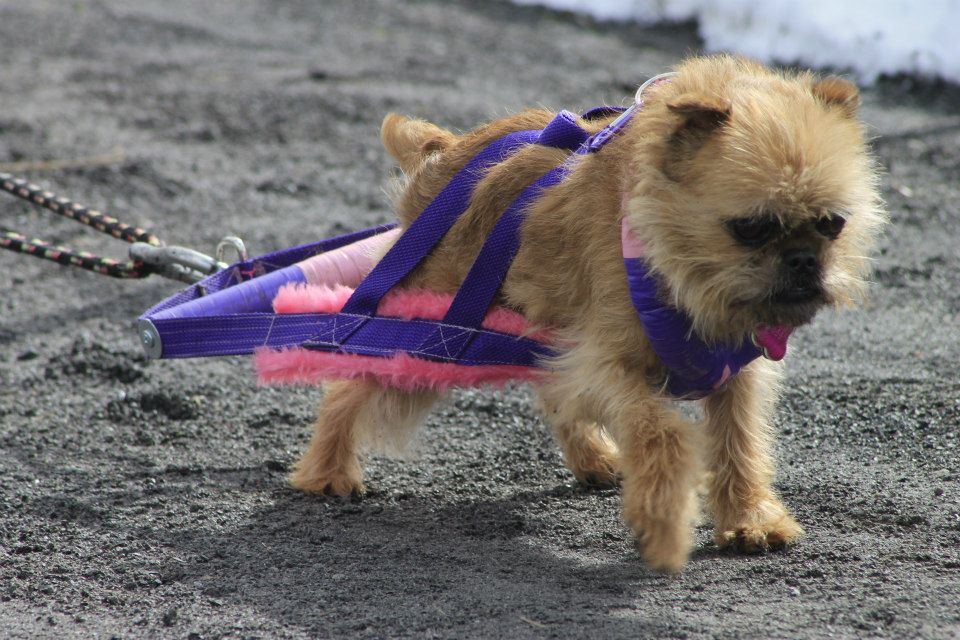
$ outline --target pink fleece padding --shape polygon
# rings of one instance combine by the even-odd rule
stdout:
[[[316,286],[299,283],[283,285],[274,298],[273,305],[274,312],[282,314],[303,313],[332,313],[340,311],[353,292],[353,288],[341,285],[325,286]]]
[[[339,284],[356,287],[371,269],[377,252],[385,245],[394,240],[402,231],[397,228],[352,243],[338,249],[325,252],[302,261],[297,264],[305,274],[307,282],[314,285],[332,285]]]
[[[714,384],[714,389],[717,389],[724,385],[730,378],[732,374],[731,369],[729,365],[725,366],[720,379]]]
[[[280,383],[313,385],[329,380],[362,378],[375,380],[382,385],[409,391],[432,389],[442,392],[452,387],[501,386],[511,380],[538,380],[544,375],[544,370],[528,367],[504,365],[488,366],[476,366],[428,361],[401,353],[389,358],[314,351],[300,348],[293,348],[280,351],[263,349],[256,353],[255,358],[260,384]]]
[[[274,300],[274,310],[278,313],[335,313],[340,311],[353,292],[351,288],[339,285],[330,287],[299,284],[288,284],[281,288]],[[410,319],[442,320],[453,300],[453,295],[421,290],[397,290],[389,292],[380,303],[377,313],[382,316]],[[548,331],[535,331],[521,314],[502,307],[496,307],[489,311],[482,323],[483,328],[513,335],[528,336],[534,340],[549,341],[550,336]]]
[[[533,367],[505,365],[465,365],[424,360],[401,352],[389,357],[379,357],[326,352],[299,348],[289,348],[282,350],[261,349],[256,353],[255,362],[261,384],[279,383],[314,384],[329,380],[362,378],[375,380],[383,385],[404,390],[432,389],[443,391],[451,387],[473,387],[483,385],[501,386],[510,380],[535,380],[543,377],[544,371]],[[285,285],[274,298],[273,306],[276,313],[335,313],[341,310],[355,289],[341,284],[321,285],[298,283]],[[396,290],[388,293],[380,303],[377,315],[408,319],[443,320],[453,300],[453,295],[420,290]],[[549,331],[534,331],[522,315],[506,308],[497,307],[488,312],[481,325],[486,329],[547,342],[551,339]]]
[[[645,250],[643,242],[639,239],[629,225],[625,216],[621,223],[621,235],[622,253],[623,257],[629,259],[643,257]]]

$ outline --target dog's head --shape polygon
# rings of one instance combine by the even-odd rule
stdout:
[[[850,304],[862,296],[871,247],[884,219],[874,163],[869,156],[863,126],[857,119],[859,96],[855,85],[835,77],[819,80],[808,74],[781,74],[749,61],[725,57],[695,58],[678,67],[679,76],[652,91],[642,120],[629,130],[635,146],[626,175],[625,212],[629,224],[645,244],[647,262],[662,279],[671,302],[689,314],[699,334],[709,340],[735,340],[762,325],[801,325],[809,322],[824,304]]]

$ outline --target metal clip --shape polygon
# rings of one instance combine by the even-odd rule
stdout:
[[[209,256],[194,250],[178,246],[154,246],[146,243],[136,242],[131,245],[129,252],[130,259],[135,261],[144,263],[154,268],[154,272],[164,277],[187,283],[194,283],[228,266]]]

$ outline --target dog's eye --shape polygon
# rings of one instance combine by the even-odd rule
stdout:
[[[757,247],[768,241],[781,227],[776,219],[768,217],[749,217],[733,219],[727,223],[729,230],[736,240],[748,246]]]
[[[815,225],[817,232],[826,237],[832,240],[837,238],[844,227],[846,221],[843,216],[837,214],[833,214],[827,217],[818,219]]]

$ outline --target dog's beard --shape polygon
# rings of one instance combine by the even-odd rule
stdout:
[[[809,323],[820,309],[828,303],[827,294],[819,273],[811,277],[799,278],[787,276],[778,278],[760,307],[761,322],[765,324],[799,326]]]
[[[794,327],[805,325],[812,321],[818,311],[827,304],[823,292],[819,291],[811,297],[807,297],[802,300],[792,301],[780,300],[772,297],[753,308],[758,324],[773,325],[788,325]]]
[[[797,327],[810,323],[823,307],[833,303],[828,291],[820,281],[800,283],[793,283],[777,278],[772,284],[762,285],[745,297],[742,290],[736,295],[729,296],[732,300],[726,313],[718,314],[728,319],[730,326],[722,328],[716,327],[714,333],[718,335],[748,334],[761,325],[774,326],[785,325]]]
[[[828,269],[822,266],[810,273],[802,274],[792,273],[773,261],[763,267],[741,265],[725,270],[727,275],[710,279],[714,286],[719,282],[725,285],[712,296],[705,295],[692,303],[701,302],[698,310],[691,309],[693,315],[700,315],[708,326],[706,330],[717,335],[726,334],[750,333],[761,325],[773,326],[784,325],[796,327],[810,323],[822,307],[834,304],[837,298],[831,286],[837,278],[827,279]]]

